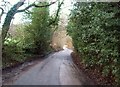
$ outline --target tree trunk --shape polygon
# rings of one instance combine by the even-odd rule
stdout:
[[[9,29],[11,21],[16,13],[17,13],[17,11],[19,8],[20,7],[23,5],[25,0],[21,0],[11,8],[7,14],[3,25],[2,28],[2,45],[4,43],[5,39],[5,38],[7,35],[7,33]]]

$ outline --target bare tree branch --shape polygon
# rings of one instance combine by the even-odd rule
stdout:
[[[1,22],[1,18],[4,13],[4,9],[1,7],[0,6],[1,11],[2,11],[0,15],[0,24]]]
[[[21,10],[17,10],[16,14],[17,13],[20,12],[24,12],[26,10],[34,6],[34,4],[32,4],[30,5],[25,8]]]
[[[53,2],[49,4],[40,6],[35,4],[35,3],[32,4],[25,8],[21,10],[18,10],[17,13],[19,12],[23,12],[28,9],[32,7],[38,7],[42,8],[43,7],[47,7],[57,2],[56,0],[55,2]]]
[[[60,3],[59,2],[58,8],[54,21],[50,22],[49,25],[49,26],[54,23],[55,23],[57,19],[62,5],[64,1],[64,0]]]

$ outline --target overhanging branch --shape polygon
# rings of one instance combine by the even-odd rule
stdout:
[[[38,7],[42,8],[43,7],[47,7],[57,2],[56,0],[55,2],[53,2],[49,4],[45,5],[40,5],[42,6],[37,5],[34,3],[21,10],[18,10],[17,13],[20,12],[25,12],[23,11],[27,10],[32,7],[37,7],[38,9]]]

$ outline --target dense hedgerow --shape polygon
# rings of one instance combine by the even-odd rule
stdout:
[[[78,2],[74,4],[74,7],[70,15],[70,19],[68,25],[68,30],[67,28],[68,34],[72,36],[74,46],[76,51],[81,54],[82,61],[87,65],[85,66],[100,66],[102,69],[102,74],[105,76],[111,75],[111,74],[116,77],[115,78],[116,82],[120,83],[120,4],[116,2],[117,3],[97,3],[93,2],[87,3],[82,3]]]

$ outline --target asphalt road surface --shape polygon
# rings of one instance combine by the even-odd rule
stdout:
[[[48,58],[47,58],[41,62],[37,64],[28,70],[24,73],[19,76],[11,85],[89,85],[93,84],[83,73],[79,70],[78,69],[73,62],[71,57],[70,55],[72,51],[72,50],[66,48],[66,49],[63,50],[55,53],[48,56]]]

